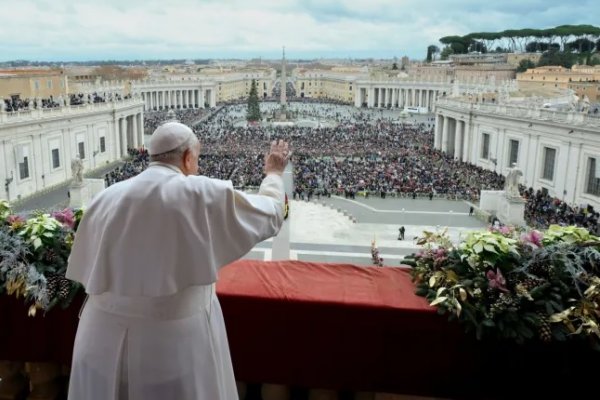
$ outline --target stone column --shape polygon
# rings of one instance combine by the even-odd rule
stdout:
[[[416,105],[416,89],[413,88],[412,91],[412,99],[411,104],[414,108]]]
[[[361,88],[357,87],[355,87],[356,92],[355,90],[354,106],[357,108],[359,108],[361,103],[361,96],[362,92]]]
[[[448,148],[448,117],[442,116],[442,141],[441,145],[442,145],[441,149],[443,152],[447,152]]]
[[[367,108],[372,108],[374,105],[374,89],[373,87],[369,87],[368,90]]]
[[[132,132],[133,146],[136,150],[137,149],[139,148],[138,137],[138,121],[137,114],[135,114],[131,116],[132,122]]]
[[[442,118],[440,115],[436,115],[434,131],[434,148],[440,150],[441,148],[441,132]]]
[[[203,108],[205,107],[205,102],[204,89],[201,89],[199,95],[200,93],[200,107]]]
[[[127,122],[125,117],[122,117],[120,121],[120,125],[121,153],[121,157],[127,155]]]
[[[137,133],[138,137],[138,145],[141,147],[145,146],[144,135],[144,133],[143,112],[137,114],[136,118],[138,118],[138,129]]]
[[[458,120],[455,120],[455,133],[454,154],[454,158],[460,160],[462,159],[462,131],[461,133],[462,127],[462,121]]]
[[[467,128],[466,121],[461,121],[462,123],[463,144],[462,159],[463,162],[469,162],[470,160],[470,155],[469,157],[470,152],[469,145],[469,134],[467,130]]]
[[[392,96],[392,106],[393,108],[397,108],[398,98],[398,89],[393,89]]]
[[[120,130],[120,122],[117,118],[117,120],[113,120],[113,135],[112,135],[114,147],[114,158],[116,159],[120,159],[121,157],[120,138],[119,134]]]

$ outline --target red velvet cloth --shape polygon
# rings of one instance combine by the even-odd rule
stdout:
[[[415,289],[407,270],[396,268],[362,267],[337,264],[319,264],[295,261],[274,262],[240,261],[223,269],[218,284],[219,297],[224,311],[236,377],[243,381],[293,384],[298,386],[340,389],[391,391],[410,393],[438,393],[447,385],[450,378],[431,375],[432,359],[423,353],[435,354],[437,369],[446,370],[458,365],[460,346],[456,343],[463,337],[462,333],[437,314],[424,299],[414,294]]]
[[[434,311],[424,299],[416,296],[407,271],[395,268],[362,267],[334,264],[319,264],[293,261],[277,262],[239,261],[221,270],[217,291],[224,313],[235,372],[238,380],[250,382],[263,382],[338,389],[390,391],[410,393],[440,393],[451,378],[431,377],[432,359],[423,355],[424,349],[436,356],[437,370],[450,370],[459,358],[457,341],[462,335]],[[83,294],[66,310],[54,309],[45,316],[28,317],[22,299],[0,295],[0,360],[49,361],[70,364],[79,311],[83,300]]]

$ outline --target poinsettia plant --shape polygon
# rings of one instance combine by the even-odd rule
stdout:
[[[426,297],[439,312],[463,323],[467,331],[474,332],[478,339],[491,337],[513,340],[519,343],[532,340],[561,341],[576,337],[589,339],[594,347],[600,349],[600,239],[582,228],[552,225],[546,232],[532,230],[521,232],[509,227],[493,228],[487,231],[469,233],[461,243],[454,245],[445,231],[440,233],[426,232],[418,242],[423,249],[404,261],[412,267],[412,277],[417,286],[417,294]]]
[[[27,218],[14,213],[7,201],[1,201],[0,206],[0,293],[5,292],[9,295],[23,297],[30,306],[29,315],[35,315],[38,309],[47,311],[58,304],[66,308],[81,286],[65,278],[65,274],[74,234],[83,214],[83,209],[67,209],[49,214],[37,212]]]

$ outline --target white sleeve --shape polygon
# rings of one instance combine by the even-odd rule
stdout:
[[[283,222],[285,192],[282,177],[272,173],[266,177],[261,184],[258,194],[247,194],[234,189],[230,181],[222,181],[221,193],[215,197],[221,199],[220,204],[212,204],[208,207],[213,255],[216,259],[217,265],[221,267],[240,258],[253,248],[256,244],[277,234]]]

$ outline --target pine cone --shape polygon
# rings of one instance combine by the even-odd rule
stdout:
[[[547,343],[551,341],[552,339],[552,333],[548,318],[545,314],[539,313],[538,312],[539,322],[540,320],[539,327],[539,334],[540,340]]]
[[[60,276],[56,275],[50,275],[46,276],[46,283],[48,295],[48,298],[51,300],[57,296],[60,284]]]
[[[543,284],[543,280],[535,278],[529,278],[523,279],[525,280],[518,282],[528,291],[530,291],[535,288],[542,285]]]
[[[58,292],[58,295],[59,299],[64,300],[68,298],[70,293],[71,287],[71,282],[67,279],[63,277],[60,277],[60,288]]]
[[[48,263],[50,264],[57,260],[57,256],[54,250],[50,249],[49,249],[45,252],[44,256],[44,260]]]

